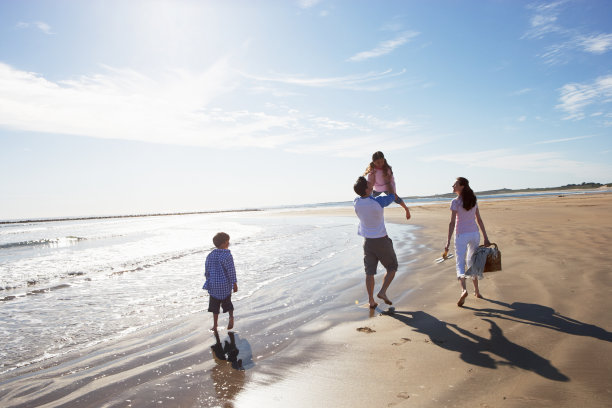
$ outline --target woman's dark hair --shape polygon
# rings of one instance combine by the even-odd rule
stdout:
[[[471,210],[475,206],[477,202],[477,198],[475,194],[469,185],[469,181],[463,177],[458,177],[456,180],[460,183],[458,184],[464,187],[461,193],[461,197],[463,204],[463,208],[467,211]]]
[[[213,238],[213,242],[216,248],[218,248],[226,242],[230,240],[230,236],[226,233],[222,232],[218,232]]]
[[[379,159],[384,159],[384,163],[382,168],[384,176],[388,179],[393,174],[392,169],[392,168],[388,163],[384,156],[384,154],[380,151],[376,151],[372,156],[372,161],[368,166],[365,171],[364,176],[366,176],[371,173],[374,169],[375,167],[373,162]]]
[[[360,176],[356,181],[354,184],[354,189],[355,193],[362,197],[366,194],[367,186],[368,188],[368,183],[364,176]]]

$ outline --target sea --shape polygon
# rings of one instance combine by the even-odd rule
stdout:
[[[212,238],[220,230],[229,234],[239,282],[239,290],[233,297],[236,307],[253,320],[262,319],[272,310],[293,305],[294,326],[338,306],[332,299],[346,288],[337,283],[351,278],[351,284],[362,285],[362,239],[357,234],[357,217],[296,216],[285,212],[300,209],[292,207],[249,211],[225,212],[156,216],[121,217],[0,222],[0,378],[17,369],[126,336],[139,330],[169,323],[191,315],[207,316],[208,294],[203,290],[205,257],[213,249]],[[394,240],[398,256],[407,256],[419,250],[415,237],[416,226],[404,224],[387,224],[389,234]],[[347,206],[351,203],[326,203],[299,208],[326,208]],[[479,197],[483,199],[504,199],[555,194],[543,194]],[[408,200],[408,205],[434,203],[451,199]],[[300,299],[307,299],[302,306],[298,305]],[[366,301],[365,296],[354,303]]]

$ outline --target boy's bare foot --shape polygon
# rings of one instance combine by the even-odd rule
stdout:
[[[214,326],[209,330],[213,332],[217,332],[217,326]]]
[[[369,306],[370,308],[371,309],[375,309],[378,305],[378,303],[374,302],[372,304],[371,302]]]
[[[461,295],[461,296],[458,301],[457,304],[459,307],[463,306],[463,305],[468,294],[467,290],[464,290]]]
[[[233,328],[234,324],[234,319],[235,318],[231,317],[229,319],[228,327],[227,325],[227,330],[231,330]]]
[[[478,292],[477,291],[474,295],[478,298],[482,299],[484,297]]]
[[[386,304],[391,305],[392,305],[392,301],[388,299],[388,297],[384,294],[379,292],[377,295],[377,297],[383,300]]]

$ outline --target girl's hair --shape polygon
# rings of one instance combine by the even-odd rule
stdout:
[[[477,198],[475,194],[469,185],[469,181],[463,177],[457,177],[456,180],[460,183],[458,184],[464,187],[461,193],[461,197],[463,204],[463,208],[467,211],[471,210],[475,206],[477,202]]]
[[[385,160],[384,161],[383,168],[382,166],[383,173],[386,177],[390,177],[393,173],[392,171],[392,167],[388,164],[385,158],[383,153],[380,151],[376,151],[372,156],[372,161],[368,166],[365,171],[364,176],[366,176],[375,168],[374,161],[381,159]]]

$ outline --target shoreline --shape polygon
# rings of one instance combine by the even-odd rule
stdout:
[[[291,205],[280,207],[266,207],[258,208],[194,211],[163,213],[136,214],[116,215],[50,217],[6,220],[0,220],[0,225],[9,225],[33,223],[40,223],[70,221],[95,220],[134,218],[194,215],[230,213],[252,212],[297,211],[310,211],[314,209],[323,208],[327,210],[331,210],[347,206],[352,207],[352,201],[344,202],[317,203],[296,205]],[[612,188],[608,187],[601,187],[597,190],[589,189],[582,190],[578,188],[568,189],[544,189],[510,190],[506,192],[499,192],[487,194],[485,200],[496,199],[496,195],[501,199],[512,199],[532,197],[535,198],[542,196],[561,194],[577,195],[582,194],[601,194],[612,193]],[[424,204],[434,204],[448,201],[453,198],[453,194],[437,194],[437,195],[418,197],[420,196],[408,196],[402,198],[417,206]],[[415,202],[413,200],[430,200],[432,201]]]
[[[337,295],[333,299],[321,294],[311,299],[292,299],[291,286],[299,283],[297,275],[286,281],[280,294],[273,287],[260,295],[252,310],[237,311],[237,343],[246,371],[234,370],[225,363],[215,363],[209,350],[213,340],[204,311],[164,326],[148,329],[111,344],[102,344],[68,358],[40,363],[13,379],[2,380],[0,399],[9,406],[148,406],[162,402],[170,406],[288,406],[305,407],[323,403],[340,407],[385,406],[455,407],[591,406],[612,405],[612,390],[607,381],[612,368],[608,355],[612,349],[612,322],[605,311],[610,310],[611,263],[606,254],[607,242],[612,239],[611,194],[482,201],[480,208],[491,241],[498,244],[503,256],[503,271],[486,275],[480,286],[485,299],[476,299],[468,282],[469,296],[463,309],[455,305],[460,290],[454,274],[454,263],[434,264],[446,238],[449,215],[447,203],[411,207],[412,220],[406,221],[399,206],[386,210],[387,223],[415,225],[413,252],[400,258],[400,269],[388,292],[396,308],[395,316],[382,316],[353,301],[366,299],[360,253],[347,253],[338,274],[348,278],[328,283],[324,266],[313,279]],[[322,215],[355,217],[352,207],[276,213],[269,216],[293,216]],[[303,301],[299,315],[290,317],[279,302]],[[317,314],[317,305],[332,301],[347,306]],[[404,243],[392,234],[396,248]],[[227,331],[220,330],[221,341],[227,340]],[[256,333],[258,324],[268,333]]]

